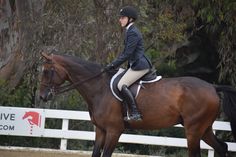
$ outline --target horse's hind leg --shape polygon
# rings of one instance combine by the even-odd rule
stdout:
[[[100,157],[101,155],[101,151],[103,148],[105,140],[105,131],[100,129],[101,128],[96,127],[96,135],[95,142],[93,150],[92,157]]]
[[[186,140],[188,140],[188,151],[189,157],[201,157],[200,150],[200,139],[190,138],[190,137]]]
[[[209,127],[204,134],[202,139],[209,145],[218,153],[220,157],[230,157],[229,155],[228,148],[227,144],[223,142],[218,139],[217,138],[214,134],[212,130],[212,127]]]
[[[196,133],[195,129],[190,130],[190,129],[185,128],[185,132],[187,140],[188,150],[188,152],[189,156],[187,157],[201,157],[200,150],[200,135]]]

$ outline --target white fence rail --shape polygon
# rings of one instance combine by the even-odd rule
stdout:
[[[95,133],[91,131],[87,131],[69,130],[69,120],[81,120],[90,121],[90,118],[88,112],[82,111],[74,111],[43,109],[24,108],[8,107],[0,107],[0,135],[29,136],[39,137],[56,138],[62,139],[61,140],[60,150],[67,150],[67,139],[90,140],[94,141],[95,137]],[[152,145],[156,145],[178,147],[182,147],[187,148],[187,143],[186,139],[182,138],[168,137],[152,136],[148,135],[122,134],[120,138],[119,142],[126,143],[145,144]],[[62,119],[62,129],[52,129],[44,128],[45,119],[49,118],[56,119]],[[214,132],[221,130],[222,131],[231,131],[229,122],[215,121],[213,125]],[[212,148],[202,141],[201,142],[201,149],[208,149],[208,157],[214,157],[214,152]],[[236,143],[231,142],[227,142],[229,151],[236,152]],[[40,113],[39,116],[35,118],[31,115],[27,117],[27,113],[36,113],[36,112]],[[22,132],[23,127],[28,127],[31,131],[27,131],[26,135]],[[20,126],[20,131],[17,131],[19,128],[12,123],[9,124],[9,122],[14,122],[18,124],[22,123]],[[37,128],[41,128],[42,130],[38,131],[37,134],[34,134],[33,131],[37,131]],[[26,122],[26,126],[23,125],[23,122],[18,121],[22,121]],[[173,127],[182,127],[181,125],[177,125]],[[39,123],[35,120],[42,120]],[[11,130],[8,129],[11,128]]]

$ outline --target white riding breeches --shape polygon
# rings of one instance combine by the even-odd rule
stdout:
[[[130,67],[122,77],[119,82],[118,85],[117,84],[119,90],[121,91],[123,85],[126,85],[128,87],[131,85],[147,73],[149,72],[149,69],[140,70],[136,71],[131,69]]]

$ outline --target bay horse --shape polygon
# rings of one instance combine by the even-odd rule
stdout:
[[[220,157],[230,157],[227,144],[219,140],[214,134],[212,129],[212,125],[219,113],[222,104],[224,111],[229,119],[231,126],[234,139],[236,138],[236,90],[229,86],[223,86],[213,85],[195,77],[186,77],[164,78],[157,82],[150,84],[144,84],[145,88],[141,90],[137,98],[138,108],[143,117],[142,121],[131,121],[125,122],[123,118],[123,111],[121,103],[112,94],[109,85],[111,74],[102,71],[102,66],[98,64],[77,58],[73,56],[50,54],[45,53],[41,53],[45,61],[42,66],[43,68],[40,84],[39,94],[41,99],[45,101],[49,100],[54,92],[59,93],[59,89],[63,89],[62,84],[66,81],[70,82],[69,89],[76,88],[87,103],[88,109],[92,123],[96,126],[96,130],[95,140],[92,157],[111,157],[121,135],[126,128],[151,130],[170,127],[177,124],[183,124],[187,140],[188,152],[188,157],[200,157],[200,141],[201,139],[213,148],[218,153]],[[222,92],[224,97],[220,97],[220,92]]]

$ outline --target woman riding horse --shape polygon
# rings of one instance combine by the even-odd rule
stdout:
[[[128,69],[122,77],[118,83],[118,88],[121,93],[123,97],[123,99],[130,108],[131,111],[130,116],[128,120],[137,120],[135,121],[141,120],[141,115],[138,110],[137,108],[136,101],[134,97],[128,88],[131,85],[143,76],[149,72],[152,67],[151,63],[148,58],[144,55],[144,49],[143,40],[142,36],[140,32],[134,25],[134,21],[138,18],[138,14],[136,10],[132,7],[130,6],[126,6],[120,10],[120,17],[119,19],[121,26],[126,28],[125,39],[124,43],[125,43],[124,49],[120,56],[105,68],[108,72],[108,70],[116,68],[126,61],[128,61]]]

